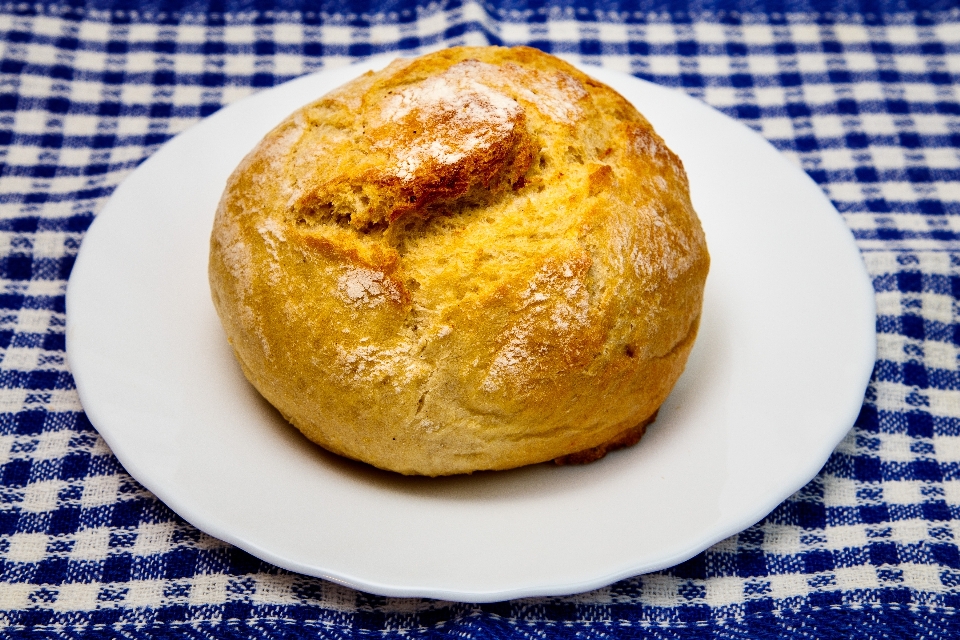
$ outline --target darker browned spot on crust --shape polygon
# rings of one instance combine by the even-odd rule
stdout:
[[[610,452],[637,444],[645,432],[647,426],[655,421],[658,411],[655,411],[651,416],[639,424],[622,432],[607,442],[595,447],[553,459],[557,465],[567,465],[586,464],[600,459]]]
[[[611,167],[606,164],[600,164],[597,168],[590,173],[588,179],[590,197],[595,196],[611,187],[615,181],[614,173]]]

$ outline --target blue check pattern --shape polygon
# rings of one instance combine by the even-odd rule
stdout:
[[[605,1],[573,0],[397,2],[262,0],[72,0],[61,3],[0,2],[0,636],[12,638],[512,637],[563,638],[937,638],[960,637],[960,66],[960,14],[955,3],[905,0]],[[836,205],[861,248],[877,294],[878,361],[857,423],[815,479],[758,524],[670,570],[628,579],[588,594],[478,605],[377,597],[278,569],[192,528],[126,474],[83,413],[65,357],[65,285],[85,231],[114,188],[165,141],[225,104],[302,74],[375,54],[485,43],[528,44],[681,89],[754,128],[813,177]]]

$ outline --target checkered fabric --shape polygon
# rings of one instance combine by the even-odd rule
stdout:
[[[960,108],[960,13],[952,3],[841,1],[835,14],[823,13],[826,2],[783,0],[703,3],[531,2],[401,2],[298,5],[281,1],[75,1],[62,4],[0,3],[0,634],[7,638],[324,637],[503,637],[960,638]],[[530,44],[682,89],[753,127],[812,176],[833,201],[858,241],[878,296],[878,360],[858,422],[817,477],[760,523],[674,568],[575,596],[477,605],[376,597],[275,568],[192,528],[126,474],[83,413],[64,355],[64,287],[85,231],[114,188],[163,142],[227,103],[295,76],[375,53],[483,43]]]

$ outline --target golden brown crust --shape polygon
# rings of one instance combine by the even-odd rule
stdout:
[[[620,449],[630,447],[638,443],[645,433],[647,427],[655,421],[657,414],[656,410],[652,415],[640,423],[624,431],[608,441],[598,446],[554,459],[554,463],[558,465],[574,465],[587,464],[601,459],[611,452]]]
[[[312,440],[334,452],[402,473],[437,475],[506,468],[555,459],[598,447],[655,413],[681,373],[695,337],[709,261],[703,234],[691,205],[684,168],[643,117],[617,93],[557,59],[531,48],[451,48],[365,75],[297,111],[272,131],[235,171],[221,200],[211,240],[210,279],[214,302],[244,372],[261,393]]]

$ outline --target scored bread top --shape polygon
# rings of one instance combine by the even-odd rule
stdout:
[[[531,48],[452,48],[364,75],[295,112],[268,135],[232,174],[218,210],[211,242],[210,278],[215,305],[246,375],[264,396],[311,439],[332,451],[400,472],[439,475],[510,467],[547,460],[599,445],[649,417],[660,406],[682,369],[695,336],[709,261],[703,234],[691,205],[684,167],[634,107],[611,89],[557,59]]]

